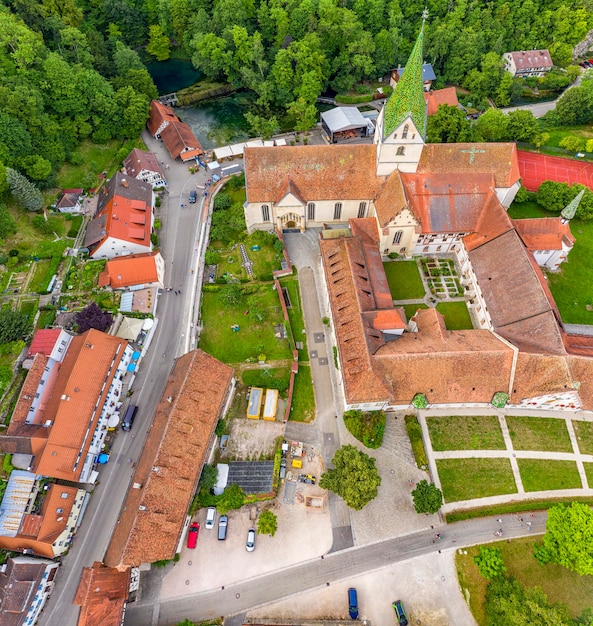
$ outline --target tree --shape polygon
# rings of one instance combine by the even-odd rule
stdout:
[[[216,466],[206,464],[203,468],[200,476],[199,483],[199,488],[200,492],[209,493],[210,491],[215,485],[218,479],[218,470]]]
[[[264,510],[261,514],[258,519],[257,526],[257,530],[258,534],[268,534],[274,536],[277,530],[277,516],[273,512],[269,510]]]
[[[257,136],[260,135],[267,140],[276,132],[279,126],[276,116],[269,117],[256,115],[250,112],[246,112],[245,118],[249,125],[252,133]]]
[[[149,43],[146,47],[146,51],[153,56],[159,61],[164,61],[168,59],[170,55],[170,41],[163,31],[160,25],[152,25],[149,29]]]
[[[545,535],[541,544],[537,544],[534,551],[534,556],[540,564],[556,563],[582,576],[593,574],[593,510],[586,504],[574,502],[569,505],[563,504],[558,504],[549,509]]]
[[[319,483],[322,488],[330,490],[342,497],[348,506],[356,510],[360,510],[376,497],[381,483],[381,479],[375,465],[375,459],[369,456],[352,445],[346,445],[337,450],[332,460],[334,467],[323,473]]]
[[[492,580],[503,575],[506,570],[500,549],[493,547],[481,546],[478,554],[473,559],[478,568],[481,575],[487,580]]]
[[[469,121],[467,120],[465,112],[456,107],[447,105],[440,105],[436,113],[428,117],[427,124],[427,141],[430,143],[453,143],[470,141],[472,138],[472,129]]]
[[[107,311],[103,311],[96,302],[92,302],[86,307],[77,313],[76,312],[75,320],[79,333],[83,333],[90,329],[95,329],[104,332],[110,327],[113,321],[113,315]]]
[[[43,207],[44,201],[43,196],[39,189],[24,176],[12,168],[6,168],[6,178],[13,197],[19,206],[30,211],[39,211]]]
[[[516,110],[508,113],[508,138],[515,141],[532,143],[539,131],[538,127],[538,123],[532,112],[527,110]]]
[[[421,480],[412,492],[412,495],[415,509],[417,513],[435,513],[441,508],[443,501],[442,493],[434,484],[429,483],[425,480]]]
[[[578,152],[582,151],[585,147],[585,139],[574,135],[568,135],[563,138],[559,143],[560,146],[572,152]]]
[[[19,340],[27,340],[32,330],[32,322],[27,315],[18,311],[6,310],[0,311],[0,344],[3,344]]]
[[[226,514],[230,510],[238,509],[242,507],[245,501],[245,494],[239,485],[235,484],[231,484],[226,487],[217,505],[217,509],[220,514]]]
[[[9,236],[15,234],[17,230],[16,223],[14,219],[7,208],[4,204],[0,203],[0,239],[4,239]]]
[[[149,115],[150,104],[148,98],[143,94],[138,93],[129,85],[118,90],[115,94],[115,102],[117,103],[119,110],[117,130],[117,134],[124,137],[131,138],[137,137],[142,131],[145,125]]]
[[[485,141],[499,141],[507,139],[508,135],[508,116],[499,109],[489,108],[478,118],[475,125],[478,136]]]
[[[565,91],[556,104],[555,117],[561,125],[577,125],[589,123],[593,118],[593,99],[588,91],[582,86],[577,86]]]

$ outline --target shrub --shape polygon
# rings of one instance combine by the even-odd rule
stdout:
[[[480,573],[485,580],[492,580],[503,575],[506,570],[501,552],[499,548],[493,547],[481,546],[478,554],[473,558],[474,562],[477,566]]]
[[[405,417],[406,428],[412,447],[417,466],[421,469],[424,469],[428,467],[428,460],[424,446],[422,435],[422,430],[415,415],[409,415]]]
[[[427,399],[425,395],[421,393],[417,393],[414,397],[412,401],[412,405],[416,408],[419,409],[423,409],[427,407],[428,403]]]
[[[157,234],[155,233],[151,233],[150,237],[151,243],[154,247],[158,247],[159,243],[159,238]]]
[[[225,210],[231,207],[232,201],[231,196],[226,193],[222,192],[217,194],[214,203],[214,210]]]
[[[508,402],[509,398],[508,394],[504,392],[496,392],[493,397],[491,403],[494,407],[499,408],[504,408]]]
[[[368,448],[375,449],[381,446],[384,434],[386,421],[385,413],[382,411],[373,411],[365,412],[358,410],[351,410],[344,413],[344,423],[351,434]]]
[[[158,208],[161,206],[161,200],[160,196],[157,195],[155,199],[155,207]]]

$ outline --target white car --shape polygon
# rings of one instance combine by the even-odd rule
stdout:
[[[216,519],[216,508],[214,507],[208,507],[207,512],[205,526],[206,529],[210,529],[214,528]]]
[[[249,553],[250,552],[254,551],[255,547],[255,539],[256,533],[255,529],[249,529],[247,539],[246,545],[246,549]]]

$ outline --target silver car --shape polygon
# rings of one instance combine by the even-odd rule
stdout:
[[[255,547],[255,541],[256,533],[255,529],[249,529],[247,539],[246,545],[246,549],[249,553],[250,552],[254,551]]]
[[[216,508],[214,507],[208,507],[207,512],[205,526],[206,529],[210,529],[214,528],[216,519]]]

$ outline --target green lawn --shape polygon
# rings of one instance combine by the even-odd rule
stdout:
[[[548,283],[561,314],[562,320],[567,323],[582,324],[593,324],[593,221],[585,222],[575,219],[570,222],[572,235],[576,238],[575,244],[568,256],[568,260],[563,262],[558,273],[547,273]]]
[[[437,305],[437,309],[445,318],[445,323],[448,330],[455,330],[472,329],[473,326],[470,315],[465,302],[442,302]]]
[[[582,126],[568,126],[564,127],[546,128],[545,131],[549,136],[549,138],[546,142],[546,146],[551,147],[560,147],[560,141],[567,136],[575,136],[584,140],[585,142],[589,139],[593,138],[593,133]]]
[[[574,618],[578,617],[584,609],[590,606],[593,595],[593,576],[581,576],[559,565],[554,564],[542,566],[533,557],[533,538],[527,537],[510,541],[503,541],[493,544],[501,550],[504,562],[507,569],[506,574],[515,578],[526,587],[538,586],[542,588],[551,604],[561,602],[567,604],[570,616]],[[472,546],[456,553],[456,565],[462,593],[468,600],[473,615],[480,626],[486,626],[484,604],[487,582],[479,573],[473,559],[479,551],[480,546]]]
[[[118,154],[122,155],[121,162],[134,147],[146,150],[145,144],[139,139],[123,141],[114,139],[104,144],[95,144],[88,140],[83,142],[75,150],[82,155],[81,165],[73,165],[69,163],[65,163],[60,170],[57,177],[58,185],[61,189],[76,188],[81,187],[86,189],[97,186],[100,180],[97,176],[106,170],[109,179],[121,165]]]
[[[290,414],[290,419],[295,421],[308,422],[312,421],[315,416],[316,407],[310,367],[300,364],[298,372],[295,377],[295,383]]]
[[[577,439],[579,449],[582,454],[586,454],[593,455],[593,423],[577,420],[573,420],[572,423]]]
[[[518,450],[573,452],[565,421],[561,419],[520,416],[508,416],[506,420],[514,448]]]
[[[45,278],[49,270],[51,259],[41,259],[35,263],[35,267],[33,276],[30,282],[28,287],[29,291],[37,293],[41,291],[47,284]]]
[[[512,219],[524,219],[555,216],[556,214],[544,209],[535,201],[529,201],[521,203],[512,203],[508,210],[509,217]]]
[[[457,450],[505,449],[504,441],[497,416],[449,416],[447,417],[427,417],[427,423],[434,451]]]
[[[254,288],[250,287],[251,291],[256,291],[250,297],[258,297],[262,309],[267,312],[267,318],[261,323],[257,323],[248,315],[244,315],[247,305],[246,296],[243,296],[242,301],[235,307],[222,302],[218,291],[204,291],[201,312],[203,328],[200,339],[200,348],[226,363],[244,362],[248,359],[257,359],[260,353],[265,353],[267,360],[290,359],[291,355],[288,340],[275,338],[274,324],[284,324],[277,294],[272,285],[267,284]],[[236,333],[231,329],[232,325],[240,325],[240,330]]]
[[[253,369],[247,369],[242,372],[242,381],[244,385],[249,386],[278,389],[284,395],[289,386],[290,372],[290,368],[255,368]]]
[[[577,468],[576,463],[572,461],[562,461],[543,459],[517,459],[522,481],[526,492],[582,488],[582,483]]]
[[[425,296],[425,290],[420,275],[416,261],[392,261],[384,263],[385,271],[389,285],[393,300],[420,299]]]
[[[405,304],[403,306],[406,316],[407,320],[408,320],[416,313],[418,309],[427,309],[428,307],[427,305],[423,304]]]
[[[56,311],[53,309],[42,309],[39,316],[37,320],[36,329],[43,329],[52,325],[55,320],[56,315]]]
[[[307,338],[305,332],[305,326],[303,317],[302,304],[298,278],[296,275],[283,277],[279,280],[281,287],[287,289],[289,296],[291,305],[288,309],[289,320],[295,342],[303,342],[303,348],[298,350],[298,354],[299,361],[308,361],[309,358],[308,353]]]
[[[587,479],[587,480],[590,490],[593,485],[593,463],[583,463],[585,472]]]
[[[31,323],[33,322],[38,306],[38,300],[21,300],[20,307],[20,311],[24,314],[28,316]]]
[[[490,496],[516,493],[517,489],[509,460],[497,458],[491,459],[441,459],[436,461],[439,476],[445,501],[450,502],[480,498]]]

